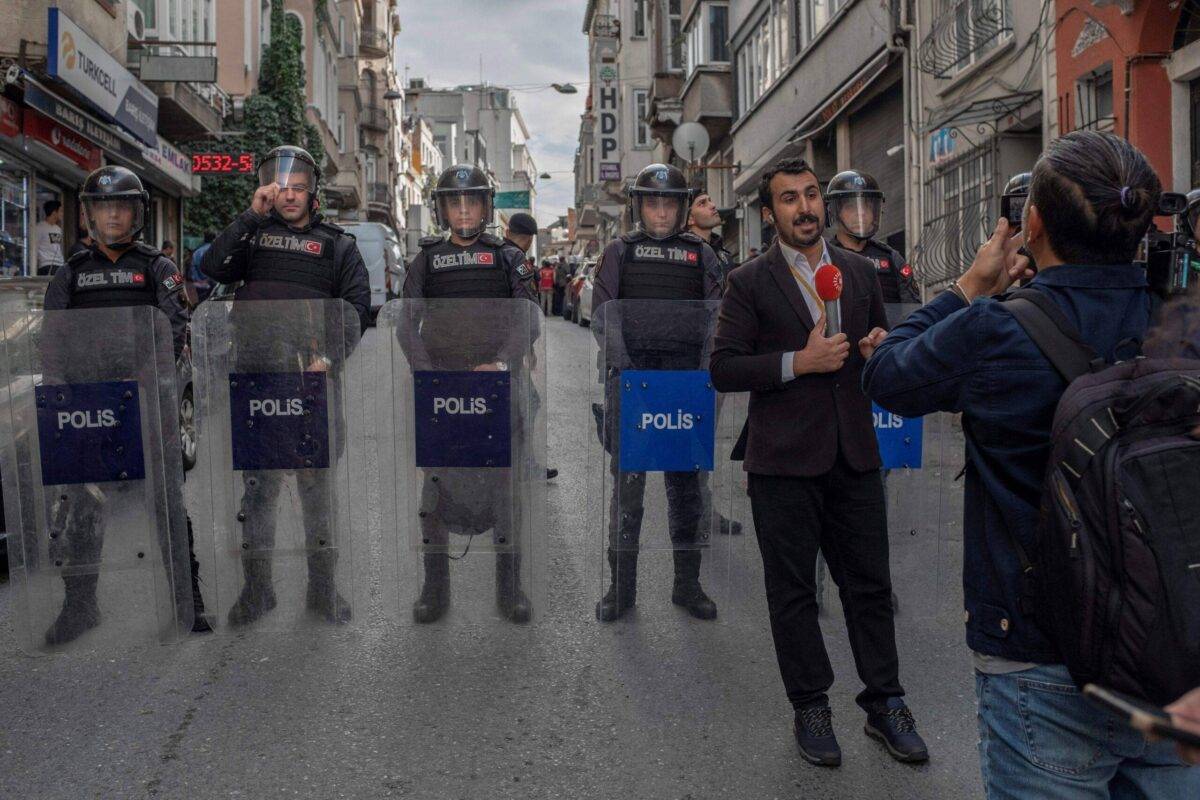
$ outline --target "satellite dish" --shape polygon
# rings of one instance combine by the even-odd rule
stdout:
[[[676,153],[690,163],[694,163],[707,153],[710,142],[710,138],[706,129],[702,124],[695,122],[687,122],[679,125],[674,132],[672,139],[672,145]]]

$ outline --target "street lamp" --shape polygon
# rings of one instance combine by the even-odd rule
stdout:
[[[569,83],[562,84],[558,83],[552,83],[551,86],[555,91],[561,94],[574,94],[578,93],[578,89],[573,84]]]
[[[394,89],[390,89],[383,95],[383,99],[390,101],[401,100],[404,98],[404,94]]]
[[[548,180],[552,179],[552,175],[548,172],[542,172],[538,177],[539,180]]]

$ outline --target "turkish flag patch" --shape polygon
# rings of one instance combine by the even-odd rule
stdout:
[[[145,277],[144,273],[138,272],[133,274],[132,279],[134,284],[143,284],[145,281]]]
[[[886,271],[890,269],[890,263],[889,259],[884,258],[879,260],[878,264],[880,270]]]
[[[318,256],[322,255],[323,249],[323,242],[319,240],[304,240],[303,247],[306,253]]]
[[[912,276],[913,272],[909,265],[906,264],[901,268],[900,273],[903,277],[908,278]]]
[[[476,263],[487,265],[494,265],[494,254],[489,252],[485,253],[478,253],[477,256]]]
[[[698,263],[698,254],[694,252],[690,251],[686,255],[687,261],[691,263]]]

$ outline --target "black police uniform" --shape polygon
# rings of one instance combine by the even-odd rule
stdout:
[[[732,253],[725,248],[725,244],[723,239],[719,234],[711,233],[707,243],[713,250],[720,266],[723,281],[727,280],[730,273],[738,264]]]
[[[46,290],[43,307],[47,311],[112,308],[146,305],[156,307],[166,315],[172,328],[174,357],[178,360],[186,342],[188,315],[182,292],[184,281],[176,266],[157,249],[139,241],[123,250],[114,263],[95,245],[78,250],[54,274]],[[68,487],[56,514],[69,518],[66,565],[98,563],[104,539],[104,507],[116,493],[130,489],[119,485],[105,487],[106,501],[101,501],[84,485]],[[177,474],[169,474],[166,479],[178,482],[168,488],[168,501],[179,506],[171,509],[171,519],[186,519],[191,576],[189,582],[175,581],[175,602],[181,614],[193,615],[193,631],[211,631],[204,619],[204,606],[199,588],[191,522],[182,506],[182,463]],[[47,332],[47,338],[56,342],[45,354],[44,372],[70,381],[72,358],[87,359],[96,357],[90,338],[97,333],[64,328]],[[68,604],[75,598],[84,598],[83,606],[94,596],[99,575],[93,574],[64,576]],[[51,644],[76,638],[81,621],[64,613],[46,636]],[[173,572],[167,527],[159,524],[160,550],[167,571]],[[177,431],[163,432],[165,447],[178,447]]]
[[[520,523],[510,514],[494,512],[511,504],[512,481],[519,479],[512,469],[489,470],[485,476],[473,471],[425,469],[420,508],[422,538],[432,549],[424,554],[425,584],[413,613],[422,623],[438,618],[449,598],[449,557],[445,549],[450,528],[473,535],[492,529],[493,542],[516,542]],[[405,299],[526,299],[533,303],[532,273],[519,246],[483,232],[467,246],[457,245],[448,237],[433,236],[420,239],[420,250],[409,266],[402,292]],[[497,348],[495,335],[455,316],[438,314],[422,321],[419,332],[411,327],[401,327],[397,333],[413,367],[470,370],[484,363],[503,361],[515,372],[528,352],[530,330],[513,330],[505,343]],[[520,552],[497,552],[497,598],[510,618],[526,617],[528,600],[520,596]],[[514,601],[525,604],[519,615],[514,613]]]
[[[705,241],[687,230],[658,241],[639,231],[620,236],[605,248],[594,288],[594,319],[607,300],[705,301],[719,299],[724,278],[719,257]],[[608,560],[613,577],[612,594],[600,603],[613,602],[619,610],[635,605],[637,562],[647,473],[619,471],[619,424],[620,372],[612,364],[605,376],[606,430],[602,431],[614,488],[610,499]],[[701,475],[695,472],[667,472],[663,474],[668,504],[668,528],[674,548],[675,584],[674,601],[692,607],[702,597],[705,606],[712,604],[699,590],[701,551],[694,545],[705,521]],[[684,313],[674,313],[657,320],[640,320],[636,331],[624,330],[623,335],[628,362],[625,368],[654,370],[695,369],[702,363],[703,342],[685,340],[703,325],[708,312],[697,307],[695,319]],[[604,332],[597,327],[596,334],[603,346]],[[672,335],[672,331],[686,331],[685,336]]]
[[[354,238],[316,213],[303,227],[292,227],[272,209],[265,217],[249,209],[240,215],[215,239],[202,260],[201,271],[215,281],[228,284],[243,282],[235,294],[235,303],[247,300],[300,300],[343,299],[357,311],[360,333],[370,324],[370,296],[369,277]],[[333,470],[297,470],[297,487],[303,515],[308,556],[308,608],[333,623],[350,620],[351,608],[335,589],[334,574],[339,551],[324,545],[336,510],[330,507],[328,486]],[[285,473],[277,470],[243,471],[244,492],[239,517],[244,522],[243,540],[255,551],[273,548],[275,507]],[[231,610],[229,620],[234,626],[249,623],[274,607],[270,561],[257,557],[242,560],[246,583],[238,602]],[[348,351],[355,339],[352,331],[344,332]],[[321,353],[296,354],[306,363]],[[330,408],[341,407],[339,398],[330,397]],[[339,431],[345,424],[340,415],[333,422]],[[337,392],[337,381],[330,381],[330,392]],[[256,365],[239,363],[239,368],[251,369]],[[341,447],[345,436],[337,435]]]
[[[876,266],[877,274],[883,293],[883,302],[888,303],[920,303],[920,293],[911,267],[900,253],[890,246],[875,239],[868,239],[859,254],[870,259]]]

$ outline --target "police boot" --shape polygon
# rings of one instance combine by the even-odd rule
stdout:
[[[450,603],[449,568],[449,557],[447,553],[426,553],[424,557],[425,578],[421,594],[413,607],[413,620],[420,624],[428,624],[436,621],[444,615]]]
[[[329,549],[308,555],[308,585],[306,599],[306,607],[309,612],[323,617],[326,622],[343,625],[352,619],[352,611],[350,605],[336,590],[334,575],[337,558],[337,554]]]
[[[637,551],[615,551],[609,548],[607,556],[612,576],[612,582],[608,590],[596,605],[596,615],[598,620],[604,622],[616,621],[636,604],[636,585]]]
[[[45,634],[46,644],[52,646],[65,644],[74,640],[88,630],[98,625],[101,617],[96,597],[97,575],[64,576],[65,594],[63,607],[55,621]]]
[[[276,607],[276,599],[273,589],[271,563],[265,558],[243,558],[243,567],[245,583],[237,601],[230,610],[228,616],[228,623],[235,628],[254,622]]]
[[[515,623],[522,624],[530,621],[532,614],[531,603],[520,585],[520,556],[515,553],[497,553],[496,576],[497,607],[506,618]]]
[[[673,550],[674,564],[674,583],[672,595],[672,602],[685,608],[691,616],[704,620],[711,620],[717,618],[717,606],[704,592],[699,581],[701,558],[701,551],[693,549]]]

